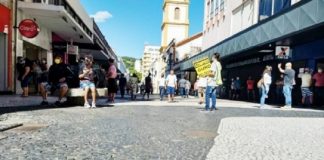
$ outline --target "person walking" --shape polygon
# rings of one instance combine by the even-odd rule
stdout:
[[[124,74],[121,74],[121,76],[119,80],[119,87],[122,100],[123,99],[125,95],[125,91],[127,82],[127,79],[126,79]]]
[[[28,58],[18,57],[18,61],[19,63],[17,64],[18,74],[18,79],[21,83],[21,87],[23,91],[21,97],[28,97],[29,95],[29,84],[32,79],[32,74],[33,64]]]
[[[270,86],[272,82],[271,71],[272,73],[272,67],[270,66],[266,66],[266,67],[263,73],[261,83],[261,93],[260,104],[260,108],[265,108],[265,99],[268,98],[268,94],[270,89]]]
[[[133,74],[129,79],[129,84],[130,92],[131,100],[136,100],[136,96],[138,88],[138,78],[136,74],[134,72]]]
[[[93,69],[93,57],[90,55],[86,55],[88,56],[85,56],[85,65],[82,69],[81,67],[79,75],[80,81],[80,86],[84,91],[84,107],[87,108],[96,108],[96,86],[94,81],[95,75],[95,73]],[[88,96],[89,90],[91,90],[92,98],[92,104],[90,107],[88,100]]]
[[[168,102],[174,102],[175,91],[177,88],[177,78],[175,74],[174,75],[174,70],[171,70],[169,75],[167,76],[166,81],[167,86],[168,98]]]
[[[199,104],[204,104],[205,102],[205,98],[206,94],[205,96],[207,85],[207,78],[203,76],[201,76],[200,78],[199,76],[198,85],[198,90]]]
[[[205,107],[205,111],[211,110],[209,111],[217,110],[216,105],[216,94],[217,86],[221,85],[222,84],[221,80],[222,82],[221,75],[220,77],[222,67],[219,61],[220,59],[220,55],[217,53],[212,56],[212,62],[209,74],[207,80],[207,86],[205,94],[206,94],[205,103],[206,101]],[[212,105],[210,109],[210,98]]]
[[[189,98],[191,87],[191,82],[188,80],[186,80],[185,93],[185,98]]]
[[[295,85],[295,72],[292,68],[292,63],[288,62],[290,63],[286,63],[285,68],[285,69],[282,68],[282,64],[278,64],[278,68],[280,72],[284,74],[284,82],[283,91],[285,99],[285,106],[281,108],[286,109],[291,109],[292,107],[292,93],[293,85]]]
[[[324,77],[323,68],[319,67],[318,68],[318,72],[313,76],[313,80],[315,80],[315,91],[314,89],[315,97],[315,101],[317,106],[319,107],[323,107],[324,103]]]
[[[106,102],[110,102],[114,103],[116,94],[118,89],[117,88],[117,84],[116,80],[117,74],[117,69],[114,63],[114,59],[110,59],[108,60],[109,64],[108,72],[106,77],[107,81],[108,85],[107,83],[108,93],[108,101]]]
[[[65,97],[68,90],[67,78],[71,75],[71,72],[69,70],[67,65],[63,63],[63,60],[61,56],[58,55],[54,57],[54,63],[49,69],[48,77],[48,81],[41,84],[41,93],[43,100],[41,104],[42,106],[47,105],[49,104],[47,100],[48,92],[54,93],[57,89],[59,90],[59,94],[58,101],[55,102],[55,105],[58,106],[62,106],[64,102],[63,101],[63,97]]]
[[[159,82],[159,87],[160,101],[164,101],[163,100],[165,94],[166,82],[164,75],[165,74],[162,74],[160,79]]]
[[[313,93],[310,88],[312,84],[312,76],[309,69],[307,68],[305,68],[303,73],[299,73],[298,78],[300,78],[302,82],[301,87],[302,96],[302,100],[301,101],[303,106],[307,105],[306,101],[308,97],[309,99],[309,103],[307,104],[312,105],[313,103]]]
[[[194,84],[194,96],[197,97],[198,97],[198,92],[199,88],[198,85],[199,77],[197,77],[197,79]]]
[[[186,86],[187,80],[183,77],[179,80],[178,84],[179,82],[179,92],[181,97],[184,98],[185,98],[186,92]]]
[[[143,99],[144,101],[145,95],[147,95],[147,99],[149,100],[149,96],[151,92],[152,83],[151,74],[149,73],[147,77],[145,79],[145,85],[144,83],[145,87],[145,90],[143,96],[142,100]]]
[[[250,75],[247,81],[246,80],[247,90],[247,97],[248,101],[252,101],[252,103],[255,99],[255,90],[254,85],[255,87],[255,82]]]

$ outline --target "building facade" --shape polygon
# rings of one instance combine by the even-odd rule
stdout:
[[[278,79],[280,74],[277,69],[278,63],[293,62],[294,69],[299,73],[300,69],[307,67],[315,71],[319,67],[324,67],[324,56],[323,52],[324,48],[324,14],[320,8],[324,7],[323,0],[285,0],[281,1],[273,0],[257,0],[243,1],[229,0],[225,1],[221,0],[205,0],[205,10],[203,44],[203,51],[190,59],[181,63],[180,68],[185,71],[193,70],[192,62],[215,53],[220,53],[222,58],[223,70],[223,77],[226,79],[225,84],[227,88],[230,84],[229,80],[236,77],[240,77],[242,84],[242,91],[246,89],[245,82],[249,76],[258,81],[266,64],[274,68],[272,75],[274,83]],[[299,88],[301,81],[296,77],[296,85],[293,91],[295,105],[299,102],[301,94]],[[273,102],[276,100],[275,83],[270,88],[269,102]],[[241,97],[245,100],[246,93],[242,92]],[[284,50],[284,56],[280,56]]]
[[[140,72],[141,72],[142,64],[141,60],[140,59],[136,59],[135,64],[134,62],[134,67],[135,71]]]
[[[189,37],[189,24],[190,26],[189,17],[189,5],[190,1],[188,0],[164,0],[163,5],[163,17],[161,29],[161,48],[160,52],[161,52],[160,58],[156,63],[160,66],[157,72],[159,75],[167,73],[167,72],[170,68],[168,70],[167,65],[168,61],[167,57],[171,54],[168,51],[168,46],[174,41],[181,41]],[[171,56],[175,59],[175,55]]]
[[[60,55],[64,58],[65,62],[72,65],[77,63],[78,58],[87,54],[92,54],[97,63],[107,63],[108,58],[113,58],[117,60],[117,56],[113,51],[93,19],[90,17],[81,4],[79,0],[1,0],[0,7],[0,44],[1,60],[0,71],[0,92],[14,92],[19,93],[19,83],[16,79],[17,72],[15,67],[17,57],[25,57],[33,61],[39,60],[45,58],[50,66],[53,60],[53,55]],[[26,20],[31,21],[37,25],[37,36],[29,38],[20,33],[18,29],[20,24]],[[31,83],[32,89],[37,84]],[[9,12],[9,24],[8,21],[8,10]]]
[[[144,53],[142,59],[142,72],[143,76],[145,76],[149,74],[150,72],[151,64],[159,58],[160,52],[160,46],[155,46],[148,45],[144,46]]]

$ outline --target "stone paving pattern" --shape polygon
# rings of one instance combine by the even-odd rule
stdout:
[[[9,120],[14,119],[13,122],[17,122],[20,119],[24,126],[1,133],[8,138],[0,140],[0,159],[8,160],[13,159],[25,160],[66,159],[104,159],[126,160],[135,159],[143,160],[150,159],[174,159],[195,160],[206,159],[207,154],[209,158],[219,159],[211,153],[213,152],[218,153],[214,149],[214,139],[223,136],[222,130],[218,131],[218,127],[222,119],[227,118],[236,118],[240,117],[251,118],[258,117],[265,119],[273,120],[290,118],[315,118],[320,119],[324,118],[324,112],[319,111],[296,109],[289,111],[284,111],[277,109],[261,110],[254,107],[253,104],[242,102],[234,102],[219,100],[219,110],[215,112],[201,112],[202,106],[198,106],[196,99],[182,100],[179,99],[177,103],[171,103],[156,101],[133,102],[121,101],[113,107],[106,107],[88,110],[81,107],[36,110],[23,112],[19,112],[7,114]],[[225,144],[221,145],[226,149],[239,152],[242,150],[234,147],[241,147],[238,140],[232,148],[228,148]],[[261,157],[273,153],[263,149],[259,149]],[[250,128],[250,121],[240,120],[241,124]],[[241,128],[232,127],[238,136],[242,126],[236,125]],[[308,131],[306,125],[302,125],[300,132]],[[323,141],[317,141],[318,145],[324,146]],[[280,131],[283,126],[273,127]],[[287,135],[282,132],[277,132],[280,136]],[[315,153],[313,159],[320,158]],[[321,136],[321,134],[317,133],[313,136]],[[218,155],[224,159],[229,158]],[[262,132],[263,128],[259,128],[260,132]],[[220,135],[216,136],[219,131]],[[291,122],[286,126],[290,126]],[[225,141],[230,143],[233,141]],[[251,126],[256,125],[252,123]]]

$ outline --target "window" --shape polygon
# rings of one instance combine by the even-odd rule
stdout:
[[[210,14],[212,18],[213,16],[215,5],[214,0],[211,0],[211,7]],[[217,1],[218,0],[216,0],[216,1]]]
[[[177,8],[175,8],[175,12],[174,15],[175,13],[174,18],[175,20],[179,20],[180,18],[180,10],[177,6]]]
[[[207,5],[206,9],[207,7],[207,19],[209,17],[210,13],[210,2],[208,2]]]
[[[216,0],[215,5],[215,14],[218,14],[219,10],[219,0]]]
[[[267,18],[271,16],[272,14],[272,0],[262,0],[260,1],[259,14],[259,19],[262,20]]]
[[[220,0],[220,10],[223,11],[224,9],[225,4],[223,3],[225,3],[224,0]]]
[[[273,14],[275,14],[279,12],[284,9],[289,8],[291,5],[291,0],[276,0],[274,4],[274,10]]]

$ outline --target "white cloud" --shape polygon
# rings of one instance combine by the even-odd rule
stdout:
[[[99,11],[97,12],[93,15],[89,15],[94,18],[96,22],[100,23],[101,22],[105,22],[109,19],[113,17],[112,14],[107,11]]]

